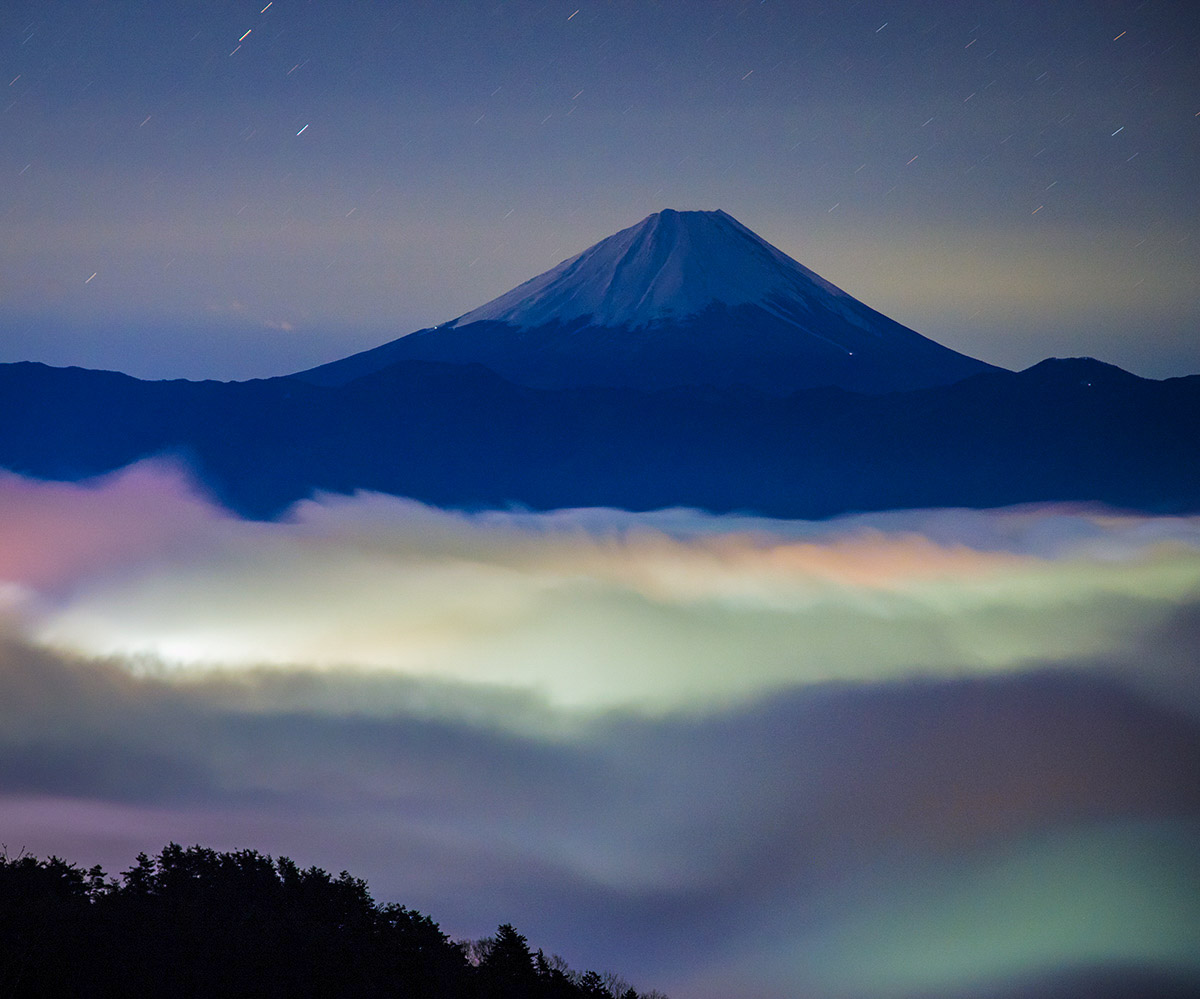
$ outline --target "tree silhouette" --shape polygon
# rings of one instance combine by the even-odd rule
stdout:
[[[212,997],[251,996],[262,999],[302,997],[470,999],[573,999],[614,996],[600,975],[576,976],[562,960],[531,953],[527,939],[508,923],[500,924],[495,935],[474,944],[475,964],[467,960],[468,946],[450,940],[430,917],[398,904],[377,905],[364,881],[344,872],[335,877],[315,866],[304,870],[284,856],[276,860],[252,850],[223,852],[171,843],[155,858],[140,853],[133,866],[111,881],[99,867],[86,871],[55,857],[44,861],[0,852],[0,996],[12,999],[111,999],[130,996]],[[630,988],[619,999],[639,999]]]
[[[45,988],[47,994],[71,995],[71,978],[68,942],[77,937],[87,925],[91,894],[102,874],[95,870],[88,874],[54,856],[43,862],[23,854],[11,860],[4,854],[0,859],[0,939],[3,943],[4,960],[0,962],[0,995],[24,995],[30,988]]]
[[[481,995],[488,998],[515,995],[533,996],[539,992],[540,982],[526,938],[509,923],[499,925],[495,936],[484,945],[482,957],[477,969]]]

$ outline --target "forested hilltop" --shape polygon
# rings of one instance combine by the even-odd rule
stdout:
[[[112,879],[98,866],[87,871],[61,859],[0,855],[0,995],[14,999],[41,997],[257,997],[420,997],[424,999],[667,999],[660,992],[638,992],[616,975],[573,971],[561,960],[533,951],[513,926],[503,923],[492,937],[466,942],[451,941],[430,917],[396,904],[376,904],[365,882],[344,872],[335,877],[315,867],[302,870],[285,856],[276,859],[253,850],[227,852],[169,844],[155,859],[140,853],[133,868]]]

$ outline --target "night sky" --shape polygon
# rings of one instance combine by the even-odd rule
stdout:
[[[942,343],[995,363],[1020,368],[1048,356],[1090,354],[1155,378],[1200,371],[1200,204],[1193,191],[1200,150],[1200,23],[1183,4],[1164,2],[933,3],[701,2],[677,3],[240,3],[11,2],[0,12],[0,136],[0,359],[113,368],[141,376],[242,378],[294,371],[457,316],[661,207],[723,209],[859,299]]]

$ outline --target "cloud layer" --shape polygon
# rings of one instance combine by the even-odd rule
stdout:
[[[146,464],[83,486],[0,479],[0,841],[117,869],[171,839],[226,848],[248,845],[367,877],[377,894],[430,911],[452,934],[482,934],[504,919],[577,965],[603,965],[679,995],[882,996],[989,987],[1000,980],[1112,964],[1200,974],[1200,710],[1194,658],[1200,637],[1200,519],[1131,517],[1083,508],[900,512],[809,523],[665,512],[456,513],[381,496],[317,497],[278,523],[242,522],[209,505],[174,468]]]

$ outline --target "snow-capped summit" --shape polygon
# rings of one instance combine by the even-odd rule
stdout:
[[[542,388],[613,386],[653,389],[682,386],[749,387],[779,395],[821,385],[874,393],[951,383],[992,367],[927,339],[861,303],[771,245],[723,211],[660,211],[458,318],[296,376],[319,384],[342,384],[405,359],[484,364],[512,382]]]
[[[804,296],[813,292],[842,298],[845,294],[756,235],[723,211],[678,211],[667,209],[615,234],[448,324],[455,326],[481,321],[498,321],[525,328],[588,317],[593,325],[635,329],[697,315],[716,302],[728,306],[768,302],[777,297]]]

